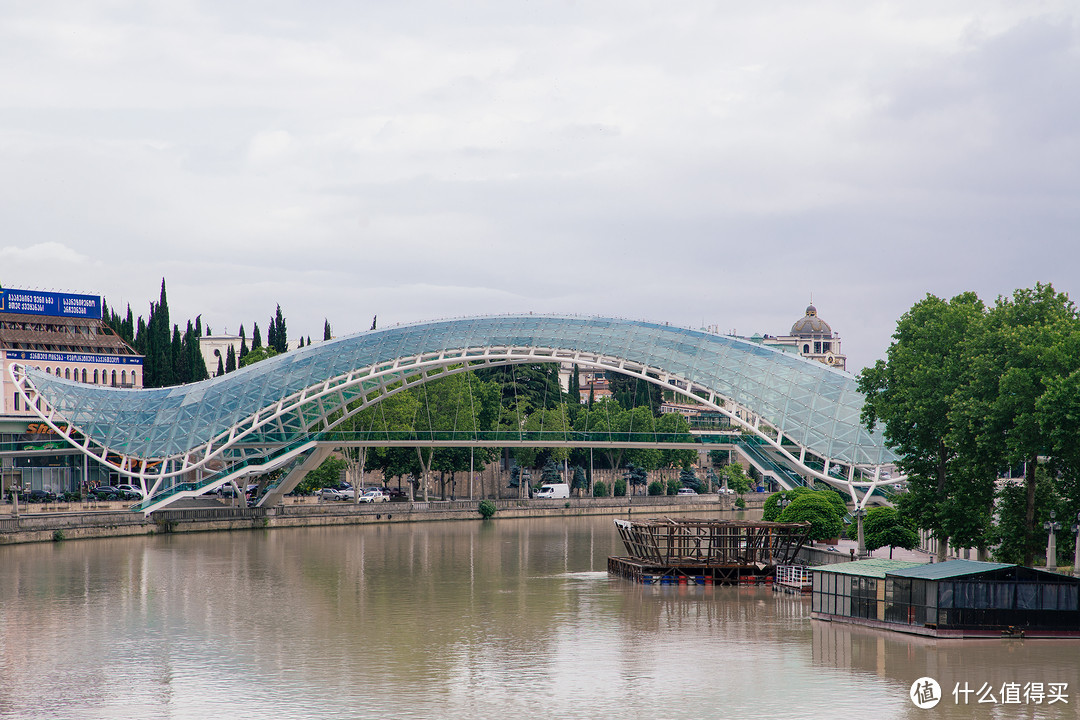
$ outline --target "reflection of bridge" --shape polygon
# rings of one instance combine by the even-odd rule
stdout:
[[[863,399],[852,376],[816,363],[735,338],[657,324],[624,320],[526,315],[470,318],[400,326],[312,345],[198,384],[147,390],[119,390],[66,381],[33,368],[13,365],[10,372],[24,401],[68,443],[141,485],[149,494],[141,509],[148,513],[180,497],[197,495],[246,475],[290,467],[260,502],[273,504],[336,446],[356,443],[418,445],[423,438],[347,438],[334,435],[346,418],[404,389],[467,370],[506,365],[560,362],[626,374],[659,385],[720,413],[800,473],[843,488],[858,498],[880,485],[879,468],[896,460],[878,433],[870,433],[859,423]],[[527,438],[524,433],[439,439],[432,436],[422,443],[436,446],[556,443],[583,446],[620,442],[673,443],[684,447],[690,436],[667,439],[648,432],[646,438],[580,437],[569,431],[560,438]]]

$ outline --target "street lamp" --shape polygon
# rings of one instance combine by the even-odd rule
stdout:
[[[857,526],[857,554],[859,558],[864,558],[867,556],[867,552],[865,544],[863,524],[863,518],[865,514],[865,510],[862,508],[857,508],[854,514],[856,518]]]
[[[1077,523],[1072,525],[1072,531],[1076,537],[1074,549],[1073,576],[1080,576],[1080,512],[1077,513]]]
[[[1043,524],[1044,528],[1049,531],[1047,550],[1047,562],[1046,566],[1047,570],[1056,570],[1056,531],[1062,528],[1061,523],[1055,521],[1056,512],[1051,509],[1050,516],[1050,520]]]

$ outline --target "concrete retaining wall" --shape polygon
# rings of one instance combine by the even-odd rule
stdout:
[[[148,518],[127,510],[55,510],[0,517],[0,544],[6,544],[188,532],[203,532],[275,528],[479,519],[478,501],[391,502],[373,505],[332,502],[301,501],[272,508],[203,507],[158,511]],[[643,496],[612,498],[574,498],[567,500],[496,500],[497,513],[494,519],[594,515],[662,517],[666,513],[697,513],[706,518],[734,508],[732,496],[703,495],[699,496]]]

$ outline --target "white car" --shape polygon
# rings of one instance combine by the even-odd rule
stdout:
[[[386,494],[379,490],[369,490],[359,497],[359,502],[365,503],[388,502],[389,498]]]
[[[683,487],[685,488],[681,488],[677,491],[677,495],[697,495],[698,493],[691,488]]]

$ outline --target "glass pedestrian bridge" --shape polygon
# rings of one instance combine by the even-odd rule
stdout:
[[[396,392],[446,375],[484,367],[543,362],[573,363],[585,369],[615,371],[655,383],[722,413],[737,427],[760,438],[800,472],[848,490],[853,497],[868,495],[880,483],[879,467],[896,461],[879,432],[870,433],[859,421],[864,400],[852,375],[745,340],[661,324],[620,319],[530,315],[462,318],[397,326],[310,345],[200,383],[157,389],[114,389],[67,381],[28,365],[12,365],[9,371],[23,400],[69,444],[142,486],[149,498],[139,508],[148,513],[178,498],[204,493],[236,478],[290,466],[309,469],[336,444],[350,444],[335,435],[344,419]],[[290,470],[275,491],[286,492],[302,478]],[[501,440],[476,435],[446,442],[488,444]],[[594,437],[573,437],[555,441],[586,446],[602,441]]]

